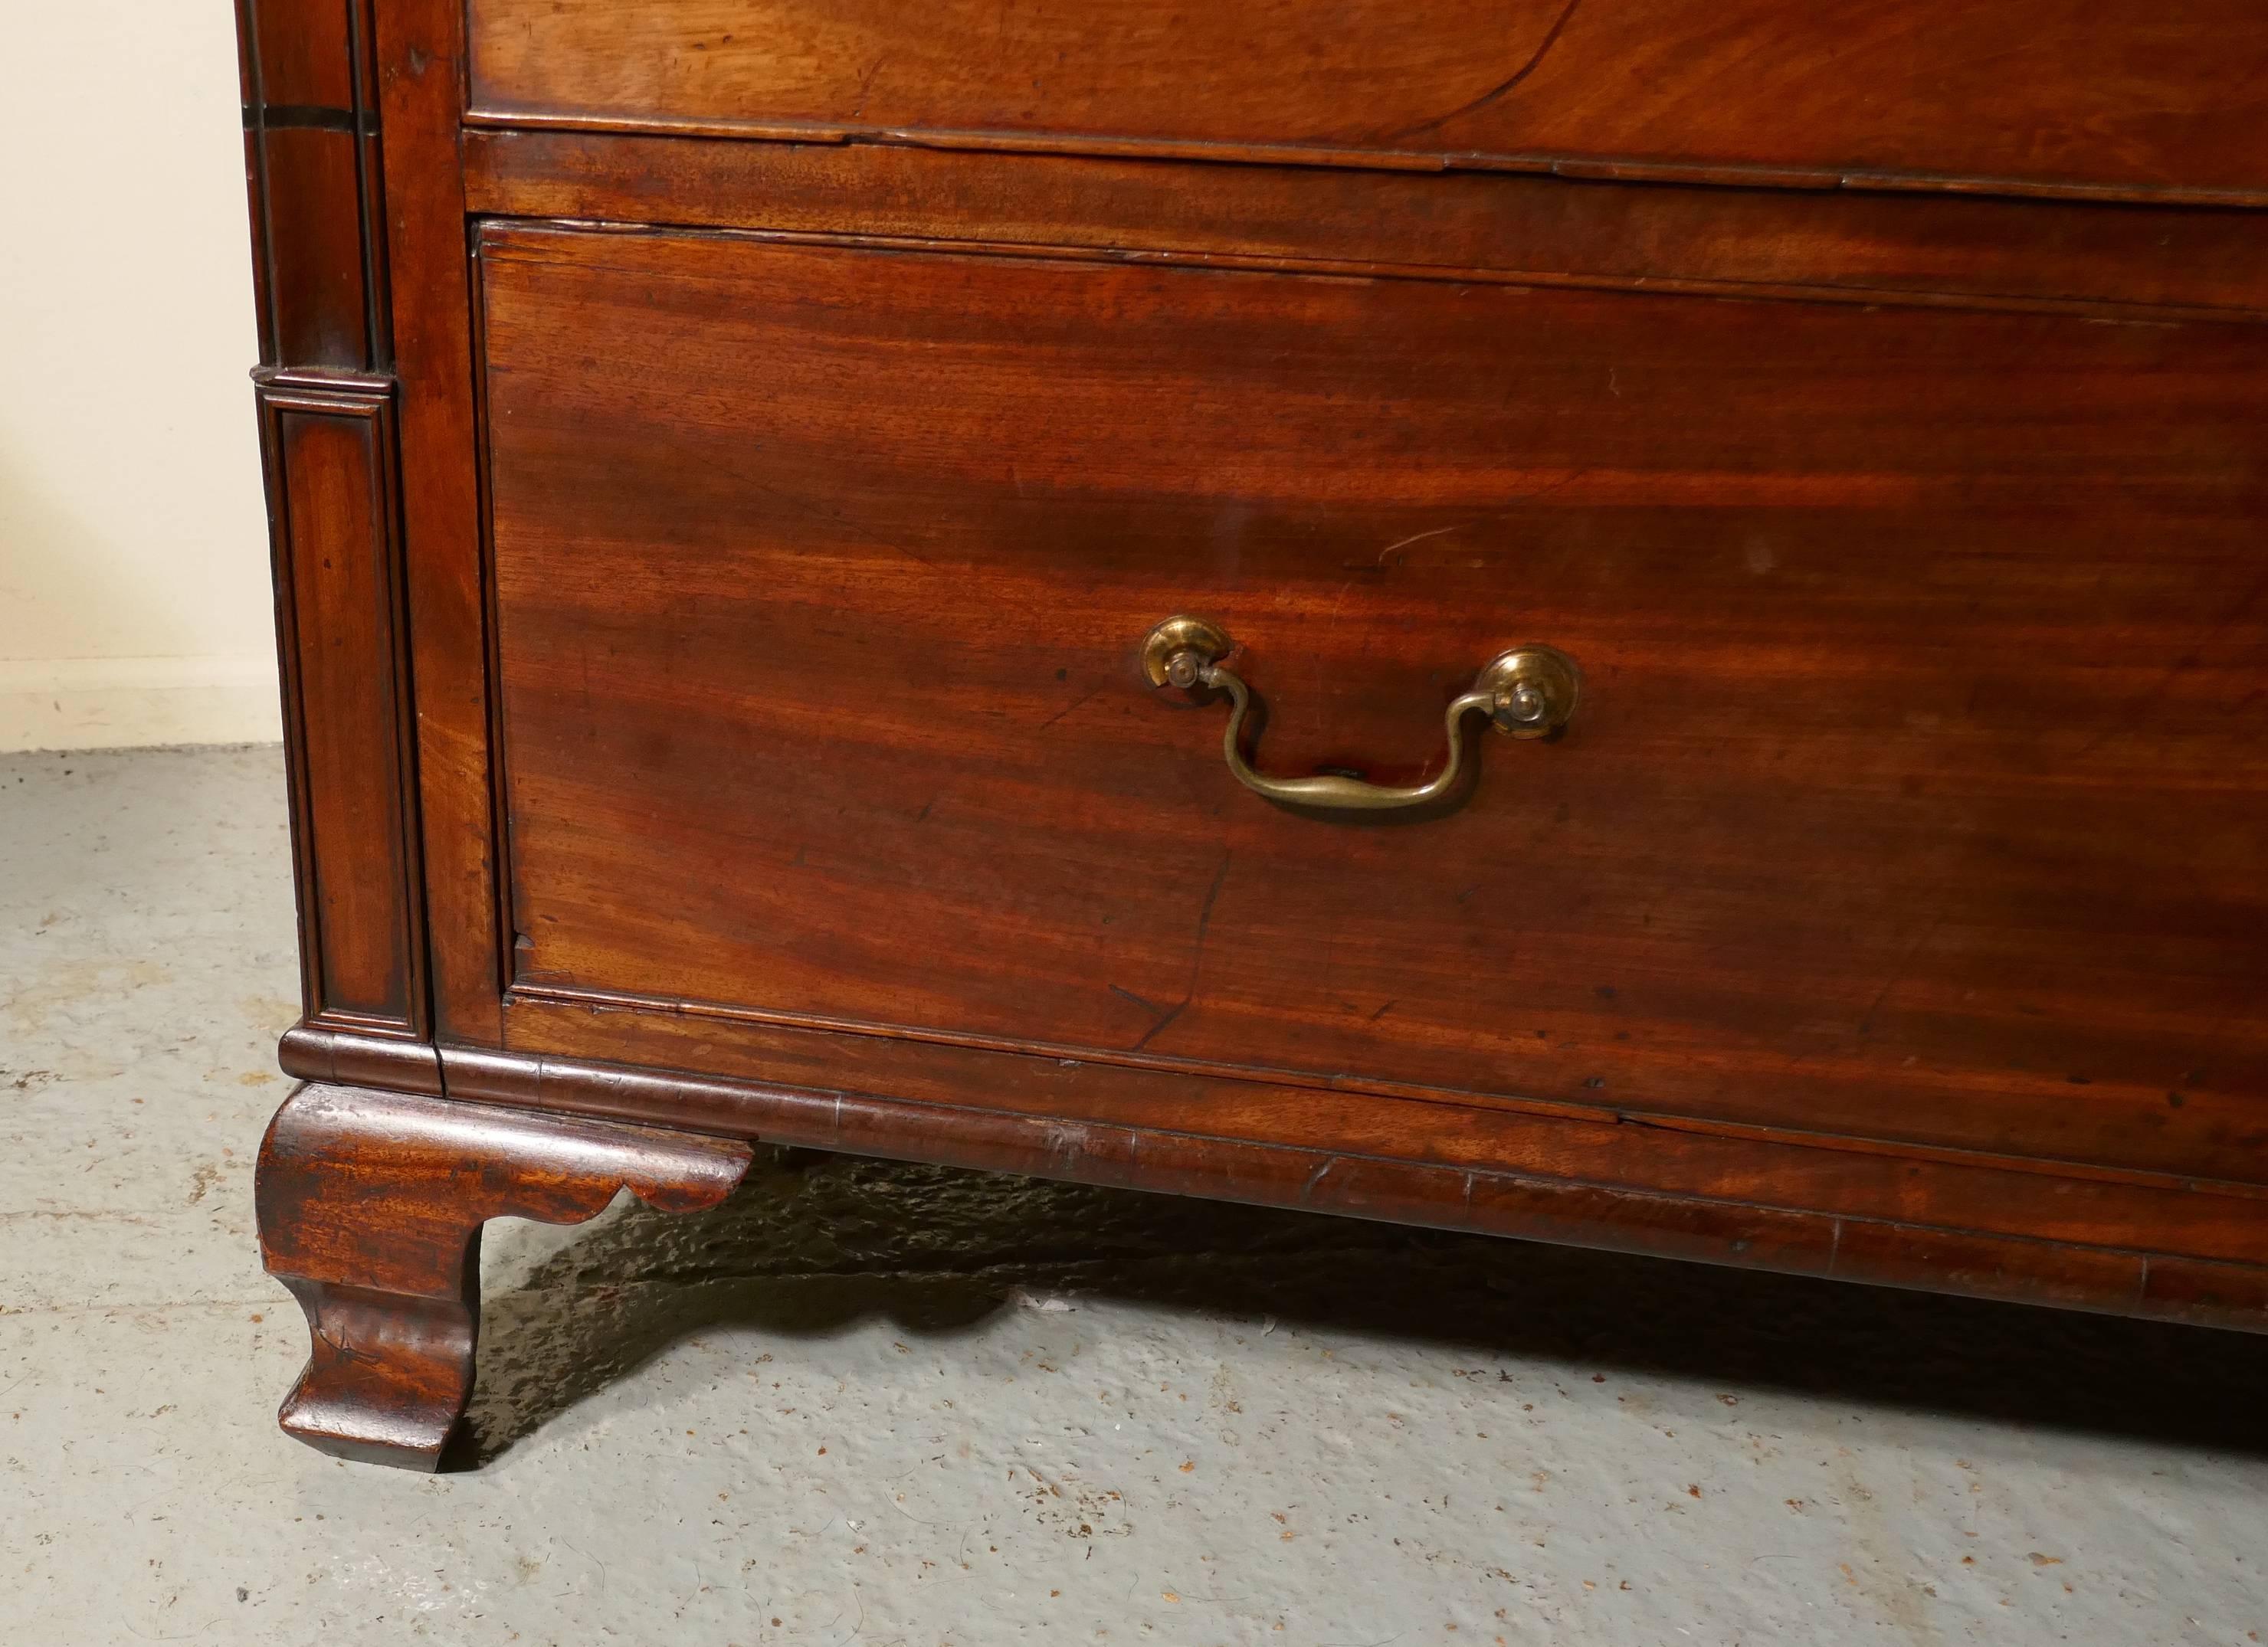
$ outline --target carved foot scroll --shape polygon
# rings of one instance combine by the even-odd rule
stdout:
[[[285,1432],[335,1456],[431,1472],[472,1392],[479,1312],[478,1274],[481,1226],[497,1216],[574,1224],[598,1214],[624,1186],[658,1210],[685,1212],[716,1206],[740,1181],[753,1156],[743,1141],[409,1095],[313,1084],[298,1089],[277,1112],[261,1147],[255,1187],[263,1263],[300,1300],[313,1331],[313,1357],[278,1415]]]

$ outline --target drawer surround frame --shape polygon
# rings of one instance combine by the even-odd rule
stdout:
[[[390,1269],[422,1219],[455,1217],[470,1240],[482,1217],[549,1202],[550,1187],[575,1180],[577,1204],[628,1181],[666,1206],[714,1202],[723,1154],[682,1139],[760,1139],[1590,1244],[2261,1331],[2268,1326],[2268,1245],[2256,1185],[1648,1117],[1613,1107],[1491,1105],[1524,1127],[1625,1134],[1663,1168],[1737,1141],[1829,1154],[1894,1153],[1917,1180],[1997,1171],[2091,1184],[2139,1201],[2104,1233],[2049,1239],[1992,1231],[1952,1213],[1918,1220],[1554,1172],[1512,1171],[1118,1120],[719,1073],[701,1040],[699,1003],[616,1001],[515,984],[502,864],[505,831],[474,283],[467,230],[484,215],[544,217],[545,172],[497,163],[512,143],[570,154],[543,121],[469,110],[460,0],[354,0],[343,33],[307,0],[238,0],[246,65],[247,171],[258,240],[353,261],[289,286],[261,257],[263,438],[274,488],[284,482],[283,415],[345,418],[368,433],[369,484],[392,505],[376,549],[389,570],[367,631],[400,665],[380,708],[401,739],[395,833],[315,829],[306,754],[292,760],[295,852],[306,923],[326,857],[348,875],[397,853],[397,906],[355,940],[408,938],[416,979],[397,1017],[330,1004],[311,949],[305,1017],[283,1040],[283,1067],[302,1080],[263,1146],[260,1180],[263,1247],[275,1271],[291,1276],[307,1173],[350,1173],[399,1189],[326,1287],[358,1289],[359,1307],[401,1319],[463,1281]],[[470,1330],[438,1361],[365,1367],[352,1380],[320,1361],[284,1415],[287,1430],[342,1455],[431,1468],[471,1387]],[[2102,191],[1976,181],[1653,169],[1648,178],[1862,192],[1872,189],[2098,200]],[[637,1068],[576,1055],[571,1018],[629,1011],[681,1037]],[[355,234],[335,234],[336,202],[275,156],[282,131],[351,149]],[[2212,1258],[2146,1239],[2148,1197],[2170,1194],[2217,1211],[2234,1232]],[[2253,324],[2268,313],[2268,288],[2235,305],[2046,299],[2056,311]],[[733,127],[729,141],[662,136],[715,171],[814,134]],[[1840,301],[2031,306],[2040,298],[1921,290],[1818,294],[1749,287],[1755,294]],[[295,685],[293,623],[280,609],[291,747],[334,710]],[[466,1127],[445,1170],[414,1154],[432,1099],[460,1107]],[[935,149],[1042,151],[949,165],[1069,166],[1061,143],[953,140]],[[343,49],[328,69],[351,94],[335,107],[290,86],[287,68]],[[1206,150],[1191,163],[1330,167],[1346,156]],[[831,146],[845,158],[895,144],[927,154],[936,135],[843,133]],[[1331,272],[1329,260],[1200,251],[1226,265]],[[2164,190],[2116,197],[2258,208],[2268,195]],[[887,243],[1061,257],[1067,248],[914,238]],[[319,548],[276,510],[278,572]],[[493,1211],[454,1198],[474,1170],[512,1189]],[[1461,1108],[1453,1094],[1373,1095],[1388,1114]],[[1544,159],[1534,171],[1628,180],[1631,168]],[[1476,270],[1371,265],[1363,271],[1454,281]],[[2005,210],[2144,211],[2146,206],[2008,206]],[[334,1299],[307,1304],[319,1346]],[[310,1143],[317,1113],[350,1118]],[[1511,187],[1611,187],[1506,176]],[[1551,271],[1505,270],[1502,279],[1529,284]],[[1095,246],[1095,257],[1173,254]],[[1265,1072],[1236,1071],[1233,1085],[1264,1085]],[[839,226],[808,239],[858,244]],[[335,1083],[359,1089],[342,1110]]]
[[[982,154],[1079,156],[1270,166],[1331,167],[1402,174],[1459,172],[1548,177],[1561,180],[1899,195],[1939,195],[2098,203],[2250,209],[2268,206],[2268,188],[2147,186],[2022,179],[2006,175],[1911,173],[1859,168],[1681,163],[1631,158],[1584,157],[1543,152],[1435,152],[1256,143],[1209,143],[1084,135],[1066,136],[740,119],[618,117],[471,107],[464,117],[468,130],[682,138],[850,147],[865,145]]]
[[[1870,194],[1814,187],[1668,182],[1638,184],[1554,175],[1402,172],[1035,151],[1010,161],[1031,204],[998,200],[999,161],[982,153],[887,144],[473,128],[463,134],[467,209],[472,216],[526,224],[726,232],[781,242],[1240,269],[1876,305],[1911,305],[2146,320],[2268,321],[2268,293],[2257,271],[2268,249],[2268,214],[2250,210],[2042,201],[2011,212],[2010,199],[1940,190]],[[2043,289],[2082,269],[2080,290]]]

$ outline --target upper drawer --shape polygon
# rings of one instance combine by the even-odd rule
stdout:
[[[2268,186],[2268,26],[2255,0],[1265,0],[1197,7],[1174,0],[468,0],[473,105],[476,118],[914,134],[933,141],[1220,149],[1536,167],[1562,161],[1638,171],[1764,168],[1803,182],[1938,178],[2146,194],[2169,188],[2247,195]]]

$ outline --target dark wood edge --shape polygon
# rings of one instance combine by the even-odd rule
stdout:
[[[497,909],[497,800],[490,758],[490,607],[484,599],[471,324],[471,261],[462,183],[460,119],[465,105],[462,0],[388,0],[376,9],[374,64],[386,187],[391,329],[398,380],[409,605],[417,618],[410,636],[417,710],[417,801],[431,908],[447,918],[428,923],[428,976],[434,1029],[464,1041],[500,1044],[506,953],[493,920],[467,917]]]
[[[406,982],[407,1015],[384,1026],[417,1036],[428,1027],[424,886],[415,804],[415,711],[408,640],[408,595],[401,518],[394,381],[378,374],[263,367],[254,371],[269,508],[282,711],[305,1012],[318,1018],[333,1009],[322,969],[323,939],[318,866],[323,850],[359,850],[358,842],[319,842],[307,776],[306,708],[298,653],[300,637],[295,606],[295,560],[313,548],[296,538],[288,495],[288,463],[280,421],[285,414],[352,419],[370,424],[371,491],[381,599],[370,616],[371,632],[385,660],[395,746],[391,754],[400,777],[394,844],[400,867],[394,898],[397,930],[390,934]]]
[[[358,401],[370,415],[392,401],[396,385],[391,373],[355,371],[325,367],[262,366],[255,367],[251,374],[256,386],[271,396],[314,410],[354,411]]]
[[[254,1188],[264,1267],[299,1299],[311,1327],[312,1358],[278,1413],[284,1431],[334,1456],[427,1471],[434,1469],[472,1392],[479,1319],[478,1258],[481,1226],[498,1216],[574,1224],[598,1214],[624,1187],[660,1210],[692,1211],[717,1205],[742,1179],[753,1157],[746,1143],[674,1130],[553,1116],[339,1085],[300,1086],[278,1110],[261,1146]]]
[[[255,398],[269,540],[274,632],[276,638],[289,837],[293,878],[296,945],[299,966],[302,1012],[313,1011],[323,999],[319,922],[312,862],[313,830],[309,816],[300,680],[296,638],[298,625],[291,565],[291,540],[283,455],[269,390],[255,372]]]
[[[438,1053],[430,1042],[399,1034],[385,1035],[368,1026],[304,1022],[284,1033],[278,1044],[278,1062],[286,1074],[306,1081],[362,1086],[437,1097],[444,1092]]]
[[[373,367],[390,367],[393,360],[390,274],[387,267],[387,215],[382,138],[379,103],[374,8],[379,0],[346,0],[353,52],[351,115],[356,139],[356,162],[365,290],[370,294],[367,312],[369,360]]]
[[[515,870],[511,805],[511,752],[501,687],[504,679],[491,497],[489,359],[486,335],[488,296],[482,224],[470,221],[468,231],[470,298],[469,320],[472,362],[471,396],[475,441],[474,482],[478,504],[477,540],[480,597],[484,620],[488,720],[486,728],[490,790],[490,832],[493,845],[492,908],[485,912],[493,925],[500,1018],[518,974],[519,929],[514,907]]]
[[[2268,1199],[2268,1185],[2198,1173],[2029,1156],[1894,1136],[1815,1130],[1648,1109],[1641,1104],[1593,1105],[1400,1082],[1366,1076],[1327,1075],[1265,1065],[1237,1064],[1138,1051],[1012,1039],[924,1026],[882,1024],[697,1000],[516,981],[504,998],[508,1016],[514,1008],[613,1012],[828,1036],[854,1037],[954,1049],[1198,1078],[1594,1121],[1635,1121],[1703,1135],[1879,1153],[1952,1165],[1977,1165],[2048,1175],[2181,1190],[2204,1186],[2233,1196]]]
[[[391,362],[391,340],[386,294],[385,207],[379,153],[372,0],[328,0],[343,10],[346,101],[337,106],[291,102],[289,89],[270,86],[266,62],[270,53],[284,62],[319,53],[306,37],[311,30],[322,38],[306,0],[235,0],[242,111],[261,362],[268,365],[319,365],[345,371],[384,371]],[[279,276],[279,254],[316,221],[337,210],[341,202],[320,191],[291,195],[280,189],[269,151],[271,133],[325,133],[351,148],[354,294],[359,307],[350,315],[335,312],[342,293],[325,285],[291,290]],[[320,358],[293,358],[290,338],[312,327],[330,338]],[[281,305],[307,308],[288,332]]]
[[[244,115],[244,145],[255,315],[261,362],[274,363],[280,357],[271,294],[271,252],[269,241],[269,207],[268,199],[264,132],[260,113],[268,107],[261,72],[253,0],[235,0],[240,95]]]
[[[261,365],[254,372],[267,482],[306,1033],[316,1040],[342,1036],[391,1049],[423,1033],[430,1021],[424,880],[416,796],[416,754],[397,397],[394,379],[373,0],[236,0]],[[309,794],[306,686],[300,666],[295,562],[332,547],[298,541],[291,518],[284,421],[293,415],[357,420],[365,424],[376,609],[369,614],[373,672],[384,672],[395,788],[384,848],[394,859],[394,930],[370,937],[392,945],[402,1010],[398,1018],[344,1011],[328,998],[319,868],[328,855],[367,852],[372,842],[352,838],[317,839],[315,798]],[[270,134],[330,145],[333,160],[348,159],[352,200],[298,173],[289,194],[271,173]],[[385,1069],[392,1079],[413,1081],[398,1059],[348,1054],[346,1066]],[[295,281],[287,291],[277,264],[285,251],[294,254]]]
[[[485,218],[483,231],[502,234],[666,234],[740,239],[779,245],[1278,274],[1494,285],[1847,306],[1945,309],[2163,323],[2174,321],[2255,325],[2268,320],[2268,302],[2228,305],[2166,301],[2150,298],[2033,296],[1944,279],[1937,286],[1753,280],[1663,272],[1616,274],[1449,261],[1424,263],[1192,249],[1162,232],[1156,245],[1141,244],[1139,234],[1115,237],[1120,243],[992,239],[775,228],[710,217],[688,222],[639,210],[640,202],[607,202],[611,209],[570,216],[549,215],[531,209],[549,204],[533,191],[488,187],[475,173],[468,206]]]
[[[623,117],[475,104],[463,116],[468,128],[700,137],[740,141],[902,146],[988,152],[1191,160],[1213,164],[1402,171],[1497,171],[1608,180],[1862,192],[1939,193],[2036,200],[2257,209],[2268,206],[2268,189],[2105,184],[2082,180],[1890,172],[1864,168],[1802,167],[1683,162],[1535,151],[1413,151],[1292,143],[1256,143],[975,130],[868,127],[852,123],[657,116]]]
[[[1159,1128],[1484,1170],[1569,1178],[1681,1195],[2247,1263],[2268,1263],[2267,1187],[2188,1177],[2139,1174],[1984,1152],[1893,1146],[1821,1132],[1771,1132],[1717,1121],[1693,1122],[1609,1107],[1413,1099],[1347,1090],[1219,1079],[1187,1071],[1138,1070],[1094,1062],[716,1022],[667,1014],[562,1006],[516,999],[506,1025],[510,1049],[531,1057],[701,1074],[769,1087],[879,1094],[919,1106],[975,1107],[1060,1121]]]
[[[722,1135],[956,1166],[1317,1211],[1984,1298],[2268,1331],[2268,1267],[1660,1191],[1587,1180],[1488,1170],[1168,1129],[817,1090],[445,1046],[439,1058],[448,1097],[643,1124],[674,1124]]]

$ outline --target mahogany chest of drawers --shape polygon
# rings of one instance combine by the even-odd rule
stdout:
[[[1269,0],[1202,8],[1159,0],[239,0],[306,1003],[259,1180],[263,1255],[307,1308],[315,1349],[284,1426],[331,1452],[431,1468],[470,1389],[482,1221],[589,1217],[625,1184],[664,1208],[713,1204],[766,1139],[2230,1327],[2268,1320],[2268,19],[2250,1]]]

